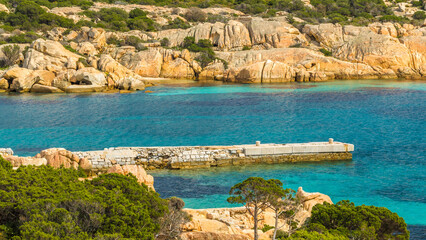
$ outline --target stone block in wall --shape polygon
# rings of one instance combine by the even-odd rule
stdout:
[[[319,149],[317,145],[310,145],[309,145],[297,144],[293,145],[293,153],[314,153],[319,151]]]
[[[275,146],[275,150],[274,154],[291,154],[293,152],[293,148],[291,146],[287,146],[283,145],[284,146]]]
[[[244,154],[248,156],[256,155],[260,155],[262,154],[261,149],[260,147],[246,147],[244,150]]]

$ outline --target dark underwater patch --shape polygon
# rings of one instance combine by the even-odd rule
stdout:
[[[155,181],[154,186],[156,190],[161,196],[162,198],[166,198],[174,196],[182,198],[203,198],[210,195],[223,194],[227,194],[230,188],[231,187],[226,186],[222,186],[206,184],[202,184],[202,182],[192,178],[173,177],[155,176]]]

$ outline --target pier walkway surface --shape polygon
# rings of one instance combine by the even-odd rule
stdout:
[[[187,146],[165,147],[120,147],[108,148],[98,151],[72,152],[80,157],[88,159],[94,168],[102,169],[106,169],[116,164],[123,165],[142,165],[147,169],[180,169],[212,167],[266,163],[266,164],[290,162],[326,161],[351,160],[355,145],[346,143],[335,142],[331,138],[328,142],[293,143],[289,144],[273,144],[275,143],[261,144],[258,140],[255,144],[249,145],[215,146]]]

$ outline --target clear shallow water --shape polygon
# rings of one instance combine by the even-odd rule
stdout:
[[[426,133],[424,126],[426,118],[426,84],[422,82],[378,81],[342,81],[338,82],[270,85],[205,85],[196,84],[164,85],[151,88],[154,93],[63,95],[0,95],[0,110],[3,114],[0,120],[0,147],[11,147],[18,155],[34,155],[42,149],[53,147],[64,147],[71,150],[92,150],[115,146],[152,146],[237,144],[252,143],[256,141],[281,143],[292,142],[325,141],[330,137],[336,140],[355,144],[354,160],[350,162],[271,165],[180,171],[153,171],[156,189],[163,197],[178,196],[184,199],[187,207],[200,208],[229,206],[226,202],[227,193],[232,185],[250,176],[281,179],[286,186],[296,189],[301,185],[307,191],[318,191],[329,195],[335,203],[346,198],[358,204],[385,206],[403,216],[408,224],[419,225],[414,231],[424,233],[426,222],[426,169],[425,165]]]

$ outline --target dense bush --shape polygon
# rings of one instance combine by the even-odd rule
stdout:
[[[17,45],[7,45],[9,46],[5,46],[1,49],[5,57],[4,62],[5,63],[0,64],[1,65],[0,67],[6,67],[11,66],[17,62],[19,58],[20,52],[20,47]]]
[[[322,48],[320,48],[322,49],[318,50],[326,56],[332,56],[332,52],[326,49]]]
[[[67,18],[50,13],[48,13],[38,4],[34,2],[30,1],[20,1],[17,6],[14,13],[11,13],[6,16],[2,15],[5,23],[11,26],[16,26],[21,28],[25,30],[34,30],[42,28],[44,26],[48,28],[58,26],[68,28],[75,26],[72,20]]]
[[[423,11],[418,11],[414,13],[412,17],[415,19],[422,20],[426,19],[426,13]]]
[[[352,203],[348,201],[341,201],[333,205],[326,203],[323,205],[320,204],[315,206],[312,211],[312,215],[308,222],[306,229],[310,232],[317,232],[323,234],[329,232],[331,235],[344,236],[351,239],[409,239],[409,231],[407,230],[407,226],[403,218],[383,207],[367,206],[356,206]]]
[[[178,17],[173,20],[174,21],[169,21],[168,24],[163,26],[162,29],[186,29],[191,27],[192,26],[180,18]]]
[[[16,171],[11,169],[11,165],[0,157],[0,238],[13,239],[113,239],[127,238],[138,239],[153,239],[156,233],[160,231],[160,222],[167,210],[167,202],[160,198],[158,194],[151,190],[145,185],[140,185],[135,177],[112,174],[101,175],[91,181],[80,181],[78,177],[83,177],[85,173],[71,169],[55,169],[46,166],[36,167],[21,167]]]
[[[39,38],[40,38],[40,36],[33,32],[25,32],[27,33],[23,33],[11,36],[8,39],[7,37],[7,42],[10,43],[30,43]]]
[[[192,52],[196,52],[201,53],[194,59],[199,62],[202,67],[205,67],[216,59],[215,54],[215,53],[212,48],[213,46],[209,39],[201,39],[196,43],[194,37],[186,37],[184,40],[183,45],[182,47],[187,49]]]
[[[202,11],[201,9],[193,7],[193,8],[188,9],[184,16],[186,20],[190,21],[191,22],[203,22],[207,21],[207,14]]]
[[[96,26],[118,31],[140,30],[145,31],[154,31],[156,30],[154,21],[147,17],[147,13],[139,9],[134,9],[128,13],[120,8],[102,8],[99,12],[87,10],[82,13],[96,22],[97,22]]]

